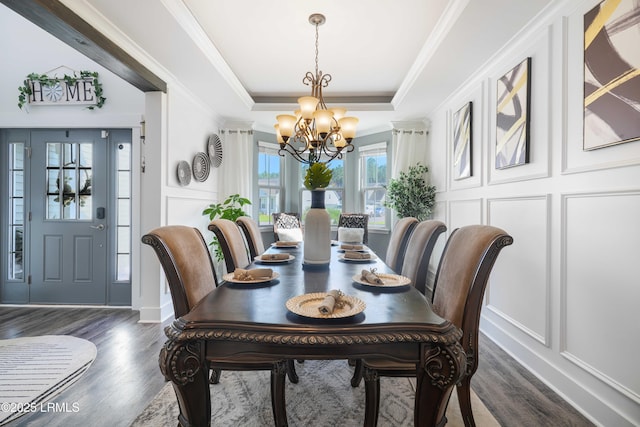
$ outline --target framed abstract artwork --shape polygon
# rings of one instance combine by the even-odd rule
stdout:
[[[529,162],[530,105],[531,81],[531,58],[527,58],[497,80],[496,115],[496,149],[495,166],[497,170],[521,165]]]
[[[627,142],[640,140],[640,4],[634,0],[604,0],[584,15],[584,101],[583,150],[590,150]]]
[[[458,180],[472,176],[472,127],[472,103],[470,101],[453,114],[453,161],[454,179]]]

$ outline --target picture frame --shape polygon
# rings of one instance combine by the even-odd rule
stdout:
[[[628,22],[629,16],[637,16],[640,12],[640,6],[632,0],[622,0],[618,2],[604,1],[598,4],[584,15],[584,77],[583,110],[583,150],[587,151],[619,144],[640,140],[640,57],[637,52],[640,41],[640,23]]]
[[[531,88],[531,58],[527,57],[497,80],[496,113],[496,136],[495,169],[503,169],[522,165],[529,162],[530,116]]]
[[[453,129],[453,163],[454,179],[459,180],[467,178],[472,176],[472,102],[468,102],[455,112],[452,119]]]

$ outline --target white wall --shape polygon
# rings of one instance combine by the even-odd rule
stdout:
[[[514,244],[503,250],[493,270],[482,314],[481,329],[594,422],[604,426],[640,426],[640,371],[636,364],[640,350],[640,290],[637,264],[640,259],[640,141],[589,151],[582,151],[582,22],[584,13],[597,4],[596,0],[567,0],[554,3],[551,9],[526,28],[431,115],[430,153],[431,179],[439,191],[435,217],[446,222],[450,230],[469,223],[483,223],[502,227],[514,237]],[[494,169],[496,80],[526,57],[532,57],[530,164],[501,170]],[[452,178],[452,115],[468,101],[473,101],[473,177],[458,181]]]
[[[140,310],[140,321],[160,321],[172,315],[173,310],[163,274],[152,250],[140,244],[140,236],[153,228],[168,224],[183,224],[197,226],[206,234],[207,221],[201,214],[202,210],[217,197],[217,170],[213,169],[206,182],[196,182],[193,178],[189,186],[181,187],[177,181],[176,168],[179,161],[184,160],[191,164],[196,152],[206,152],[208,136],[220,127],[218,116],[200,103],[158,65],[145,58],[147,65],[168,84],[167,93],[151,93],[145,94],[4,6],[0,4],[0,50],[3,59],[0,85],[0,128],[50,128],[54,127],[97,128],[129,128],[133,129],[132,254],[132,308]],[[32,106],[27,111],[18,109],[18,88],[29,73],[45,73],[62,65],[75,70],[97,71],[107,99],[103,108],[91,110],[74,106]],[[140,138],[140,121],[146,120],[146,133],[143,144]],[[144,162],[145,172],[141,173]]]

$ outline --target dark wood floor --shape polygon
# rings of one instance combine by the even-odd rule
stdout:
[[[56,398],[56,402],[72,404],[77,403],[80,410],[76,413],[35,413],[24,416],[10,424],[11,427],[24,426],[70,427],[77,426],[127,427],[165,384],[157,363],[160,349],[165,340],[163,329],[164,325],[138,323],[138,313],[127,309],[75,308],[33,308],[1,307],[0,312],[0,339],[42,335],[70,335],[91,340],[98,347],[98,356],[89,370],[80,380]],[[472,382],[472,387],[503,427],[570,426],[591,426],[592,424],[483,335],[480,344],[480,366]]]

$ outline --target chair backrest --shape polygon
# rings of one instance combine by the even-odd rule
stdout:
[[[255,258],[255,257],[264,253],[265,251],[264,243],[260,231],[258,224],[251,218],[247,216],[243,216],[236,219],[236,222],[244,234],[248,246],[251,259]]]
[[[217,278],[209,250],[199,230],[192,227],[177,225],[159,227],[142,236],[142,242],[150,246],[154,249],[166,276],[169,285],[173,303],[175,317],[177,318],[184,315],[206,295],[217,287]]]
[[[425,220],[416,225],[409,239],[402,264],[401,274],[411,279],[412,283],[421,293],[425,294],[428,273],[429,263],[434,247],[440,235],[447,230],[444,223],[434,220]]]
[[[299,213],[291,212],[293,213],[272,213],[274,237],[275,241],[279,240],[278,234],[278,230],[283,229],[302,229],[302,225]]]
[[[230,220],[218,218],[210,222],[208,229],[214,233],[219,243],[223,253],[227,272],[232,272],[237,268],[244,268],[251,263],[247,251],[242,233],[236,223]]]
[[[367,244],[368,242],[368,229],[369,215],[362,213],[341,213],[339,217],[338,224],[338,228],[342,227],[345,228],[361,228],[364,230],[363,239],[362,243]]]
[[[447,242],[436,275],[433,293],[433,309],[440,316],[448,320],[461,329],[463,333],[461,343],[467,355],[467,374],[472,375],[477,368],[478,333],[480,314],[484,294],[490,273],[497,258],[502,248],[513,243],[513,238],[503,230],[492,226],[482,225],[471,225],[454,230]]]
[[[417,218],[411,217],[406,217],[401,219],[396,223],[390,236],[385,259],[386,264],[395,271],[401,271],[402,267],[402,262],[404,258],[407,246],[410,236],[418,222]]]

